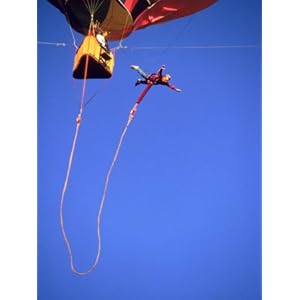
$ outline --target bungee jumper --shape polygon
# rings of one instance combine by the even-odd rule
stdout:
[[[131,68],[137,71],[144,79],[138,79],[135,84],[135,86],[139,85],[140,84],[145,84],[147,85],[138,98],[136,102],[131,110],[129,115],[129,119],[133,119],[137,110],[138,105],[140,104],[147,93],[153,85],[165,85],[169,87],[169,88],[178,92],[181,92],[182,90],[174,86],[173,84],[169,83],[170,78],[171,80],[171,75],[167,74],[163,75],[162,72],[166,69],[165,65],[161,66],[156,73],[146,74],[139,66],[135,65],[131,65]]]
[[[143,78],[144,79],[138,79],[135,84],[135,86],[136,86],[140,84],[147,84],[151,83],[154,85],[165,85],[171,89],[176,91],[177,92],[181,92],[182,90],[178,88],[174,85],[169,82],[171,78],[171,75],[167,74],[163,75],[162,73],[165,69],[165,65],[161,66],[157,73],[147,74],[137,65],[131,65],[131,68],[137,71]]]

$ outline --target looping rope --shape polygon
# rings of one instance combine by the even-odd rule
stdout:
[[[74,153],[76,147],[79,130],[84,107],[85,84],[87,76],[88,56],[87,56],[85,68],[84,81],[83,87],[79,113],[76,119],[76,127],[71,150],[69,158],[67,171],[62,192],[60,204],[60,221],[61,229],[68,253],[69,254],[70,266],[72,272],[78,275],[84,276],[90,273],[94,270],[98,263],[100,258],[101,252],[101,217],[111,175],[115,164],[119,155],[122,144],[128,129],[135,116],[138,106],[141,102],[149,90],[152,86],[152,84],[148,84],[139,97],[129,113],[128,120],[123,130],[118,143],[114,156],[107,173],[102,194],[99,208],[97,216],[97,241],[98,243],[96,256],[94,261],[91,267],[87,271],[83,272],[78,271],[75,267],[74,262],[72,249],[69,241],[64,227],[63,210],[65,195],[67,188],[71,171]]]

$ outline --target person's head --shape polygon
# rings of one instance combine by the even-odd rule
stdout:
[[[168,74],[164,74],[166,75],[163,75],[161,79],[163,82],[167,82],[170,81],[171,77],[172,76]]]
[[[107,31],[103,31],[102,35],[106,38],[107,38],[108,34],[108,32]]]

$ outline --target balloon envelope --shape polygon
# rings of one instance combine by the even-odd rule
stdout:
[[[91,14],[93,14],[93,18],[101,23],[101,28],[109,33],[108,40],[118,40],[126,37],[134,31],[153,25],[173,20],[193,14],[206,8],[218,0],[122,0],[47,0],[53,5],[59,9],[66,17],[73,29],[82,34],[87,35],[91,19]]]

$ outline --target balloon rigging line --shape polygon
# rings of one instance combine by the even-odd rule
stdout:
[[[87,107],[87,106],[96,96],[100,90],[96,91],[86,102],[85,101],[84,108]]]
[[[101,0],[88,1],[90,0],[82,0],[82,1],[91,15],[94,15],[99,9],[104,2],[104,0],[100,1]]]
[[[124,27],[122,33],[121,39],[120,39],[118,47],[115,49],[119,49],[124,47],[122,43],[123,43],[123,39],[125,34],[125,31],[127,31],[127,25],[129,18],[129,14],[127,14],[127,15]]]
[[[73,31],[73,30],[70,24],[71,24],[69,16],[66,9],[63,7],[67,21],[69,28],[73,41],[73,45],[76,50],[78,49],[78,45],[77,47],[75,37]],[[66,1],[65,5],[67,3]]]
[[[175,42],[181,39],[179,38],[182,37],[183,37],[186,31],[190,26],[193,20],[194,20],[194,16],[189,16],[191,17],[187,18],[187,22],[178,30],[176,35],[168,42],[166,47],[161,49],[160,53],[157,56],[155,60],[153,60],[153,62],[157,62],[170,48],[172,46],[177,43]]]
[[[87,1],[83,0],[82,1],[84,4],[87,10],[91,13],[89,3]]]
[[[126,21],[125,20],[125,25],[123,27],[121,38],[119,42],[119,45],[118,46],[111,49],[113,51],[117,50],[121,48],[126,48],[126,45],[125,47],[122,45],[123,39],[125,32],[127,29],[127,25],[129,17],[129,14],[127,14]],[[100,8],[104,1],[105,0],[102,0],[101,4],[98,6],[97,11]],[[110,21],[109,24],[111,23]]]
[[[72,45],[62,42],[56,42],[58,43],[52,42],[47,42],[39,41],[36,43],[43,45],[51,45],[59,47],[59,46],[63,47],[70,46]]]
[[[96,2],[99,4],[96,5],[95,10],[95,14],[97,12],[104,2],[104,0],[100,1],[102,2],[98,1]]]
[[[258,45],[209,45],[205,46],[198,45],[194,46],[139,46],[127,47],[128,49],[135,50],[146,50],[165,49],[217,49],[236,48],[260,48],[260,46]]]
[[[89,97],[91,98],[88,98],[84,104],[84,108],[86,108],[90,103],[97,95],[100,91],[101,89],[102,91],[102,87],[100,87],[100,88],[96,90],[92,96]]]
[[[200,46],[202,45],[188,46],[129,46],[125,46],[120,43],[117,47],[112,48],[112,49],[117,50],[121,49],[138,50],[151,50],[172,49],[224,49],[228,49],[233,48],[231,49],[238,48],[261,48],[261,46],[259,45],[206,45]],[[36,43],[43,45],[49,45],[65,47],[67,46],[71,46],[72,45],[67,43],[61,42],[49,42],[39,41]],[[74,46],[78,48],[76,45]]]
[[[68,24],[71,34],[73,41],[73,45],[77,51],[78,47],[76,43],[76,40],[74,35],[73,30],[69,22],[68,23]]]

